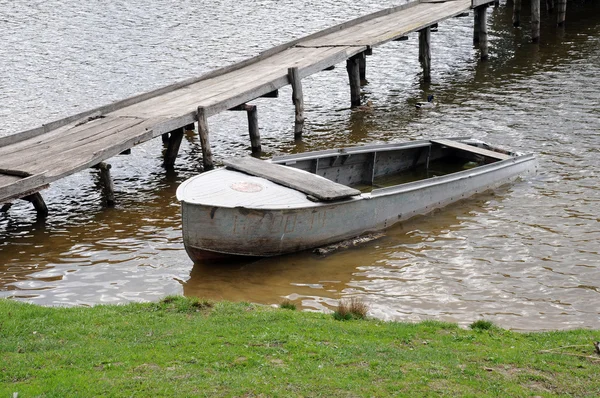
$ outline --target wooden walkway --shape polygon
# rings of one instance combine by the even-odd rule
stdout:
[[[421,0],[356,19],[289,43],[268,50],[253,58],[186,81],[47,124],[35,129],[0,138],[0,204],[7,204],[16,199],[22,198],[32,201],[40,213],[48,212],[38,192],[54,181],[87,168],[102,165],[103,161],[147,140],[170,133],[167,163],[172,164],[177,153],[183,129],[197,122],[205,157],[205,167],[211,167],[210,150],[206,117],[237,107],[250,112],[252,107],[245,105],[248,101],[275,93],[279,88],[292,83],[297,114],[296,123],[301,125],[303,118],[300,80],[346,60],[352,88],[354,72],[353,65],[358,65],[373,48],[416,31],[429,33],[429,27],[443,20],[466,12],[475,6],[485,9],[486,0],[473,5],[472,0]],[[356,105],[356,88],[353,88],[352,101]],[[110,167],[102,167],[106,174]]]

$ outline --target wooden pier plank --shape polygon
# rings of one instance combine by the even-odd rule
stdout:
[[[442,3],[421,3],[410,9],[410,13],[401,11],[358,24],[346,30],[332,33],[327,35],[300,43],[301,46],[343,46],[362,45],[375,46],[383,44],[396,38],[423,28],[449,17],[471,9],[471,1],[465,0],[455,0]]]
[[[0,203],[9,192],[12,198],[20,192],[25,195],[60,178],[92,166],[140,143],[190,124],[196,120],[198,107],[202,107],[207,117],[255,99],[289,84],[288,69],[297,67],[300,79],[342,62],[361,52],[463,12],[471,8],[471,0],[450,0],[445,2],[423,3],[416,1],[355,19],[265,51],[253,58],[165,87],[46,124],[40,127],[6,137],[0,137],[0,169],[11,171],[13,175],[0,174]]]

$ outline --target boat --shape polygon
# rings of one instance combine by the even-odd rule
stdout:
[[[388,228],[397,223],[504,184],[537,171],[537,161],[534,155],[518,153],[492,146],[476,139],[458,137],[361,146],[288,155],[262,160],[251,157],[234,158],[224,161],[224,167],[202,173],[183,182],[177,189],[177,198],[181,202],[183,243],[188,254],[195,263],[237,256],[267,257],[315,248]]]

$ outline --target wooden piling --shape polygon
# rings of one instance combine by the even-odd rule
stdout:
[[[422,67],[423,71],[423,82],[431,82],[431,61],[430,38],[431,27],[427,27],[419,31],[419,61]]]
[[[554,0],[546,0],[546,6],[548,14],[553,14],[554,10]]]
[[[566,17],[566,14],[567,0],[557,0],[557,24],[560,28],[564,25]]]
[[[475,9],[475,12],[479,14],[478,18],[479,26],[479,36],[480,58],[482,60],[486,60],[488,57],[488,45],[487,22],[487,9],[488,5],[486,4],[480,6]]]
[[[351,99],[351,107],[356,107],[361,105],[360,90],[360,71],[359,60],[360,56],[354,56],[346,60],[346,67],[349,79]]]
[[[105,199],[107,207],[114,207],[115,203],[114,185],[110,173],[111,165],[104,162],[101,162],[92,167],[99,170],[100,181],[102,186]]]
[[[171,130],[167,148],[165,152],[163,164],[165,168],[169,169],[173,168],[177,156],[179,151],[180,146],[184,133],[188,126],[172,131]]]
[[[514,28],[515,27],[519,27],[520,25],[521,11],[522,0],[514,0],[513,3],[513,14],[512,19]]]
[[[197,112],[198,132],[200,139],[203,157],[203,164],[204,170],[212,170],[214,166],[210,144],[209,139],[209,135],[207,119],[206,112],[203,107],[198,107]]]
[[[531,28],[532,42],[535,43],[539,42],[540,34],[540,0],[531,0]]]
[[[368,83],[366,79],[366,55],[363,51],[362,53],[358,54],[360,82],[361,86],[365,85]]]
[[[39,192],[25,196],[23,199],[31,203],[36,211],[38,216],[43,217],[47,216],[48,214],[48,209],[43,198]]]
[[[254,105],[249,105],[246,107],[249,130],[249,134],[251,143],[251,150],[253,156],[260,156],[261,152],[261,144],[257,112],[257,107]]]
[[[480,39],[479,31],[480,27],[479,17],[480,15],[476,10],[474,13],[473,38],[473,44],[478,44]]]
[[[304,106],[303,93],[300,75],[297,66],[292,68],[288,68],[288,79],[290,84],[292,88],[292,101],[295,107],[295,114],[294,137],[296,140],[301,139],[303,131],[304,123],[305,119],[304,114]]]
[[[243,104],[230,109],[233,110],[242,111],[246,111],[247,115],[250,140],[251,141],[252,155],[256,157],[260,156],[261,152],[261,146],[259,128],[258,123],[257,110],[257,106],[253,105]]]
[[[166,145],[167,143],[168,145],[169,139],[169,133],[164,133],[161,135],[162,143]]]

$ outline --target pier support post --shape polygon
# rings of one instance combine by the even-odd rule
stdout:
[[[198,131],[200,139],[203,157],[203,166],[205,171],[213,169],[214,165],[212,157],[212,153],[209,140],[209,135],[207,119],[206,112],[203,107],[198,107],[197,111]]]
[[[288,68],[288,79],[290,84],[292,88],[292,100],[295,107],[295,114],[294,137],[295,140],[301,139],[303,131],[304,123],[305,119],[304,114],[304,106],[303,93],[300,75],[297,66],[292,68]]]
[[[246,107],[250,139],[251,143],[251,147],[252,155],[256,157],[261,155],[261,144],[257,112],[257,106],[253,105],[247,105]]]
[[[546,0],[546,6],[548,14],[552,14],[554,11],[554,0]]]
[[[23,198],[23,199],[31,203],[36,211],[38,216],[42,217],[46,217],[48,214],[48,209],[43,198],[39,192],[37,192],[24,197]]]
[[[100,181],[102,185],[104,195],[107,207],[114,207],[115,203],[114,185],[110,173],[111,165],[104,162],[101,162],[92,167],[99,170]]]
[[[514,0],[513,3],[513,14],[512,19],[514,28],[515,27],[519,27],[520,25],[521,11],[522,0]]]
[[[477,20],[478,18],[479,30],[479,38],[480,56],[481,60],[486,60],[488,57],[488,46],[487,23],[487,9],[488,5],[486,4],[475,8],[475,11],[478,15]]]
[[[565,24],[566,14],[567,0],[558,0],[557,5],[558,10],[557,15],[557,24],[560,28],[561,27]]]
[[[243,104],[238,106],[230,109],[237,111],[246,111],[247,115],[248,123],[249,134],[251,143],[252,152],[252,156],[258,157],[261,153],[261,145],[257,113],[257,106],[253,105]]]
[[[167,143],[168,145],[169,139],[169,133],[164,133],[161,135],[162,143],[166,145]]]
[[[356,107],[361,105],[360,92],[360,67],[359,63],[360,55],[356,56],[356,55],[346,60],[346,67],[349,79],[350,86],[351,102],[351,107]]]
[[[183,128],[180,128],[169,133],[169,137],[168,144],[167,148],[165,152],[163,164],[165,168],[170,169],[174,166],[176,158],[178,154],[181,142],[185,131],[187,127]]]
[[[423,70],[423,82],[431,82],[431,61],[430,38],[431,27],[427,27],[426,28],[419,30],[419,60]]]
[[[480,27],[479,17],[480,15],[475,9],[474,14],[473,36],[473,44],[478,44],[480,39],[479,31]]]
[[[540,38],[540,0],[531,0],[531,25],[532,43],[538,43]]]

